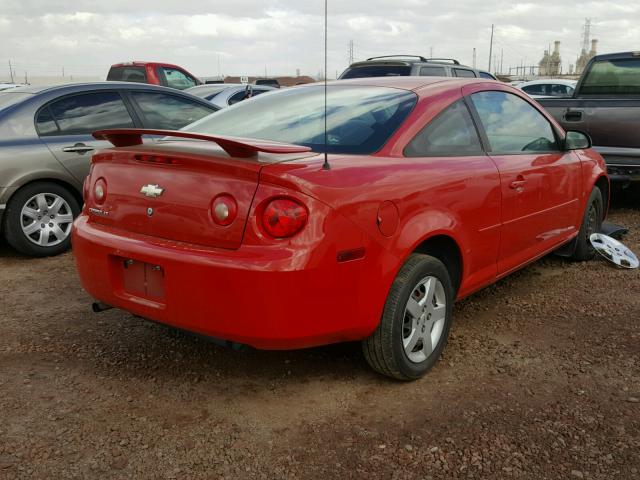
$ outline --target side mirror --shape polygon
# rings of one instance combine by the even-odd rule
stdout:
[[[564,143],[565,145],[565,150],[574,150],[587,149],[592,146],[592,142],[590,136],[582,132],[569,130],[571,131],[566,131],[566,135]]]

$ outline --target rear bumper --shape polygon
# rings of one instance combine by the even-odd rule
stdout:
[[[243,246],[236,251],[194,246],[116,230],[89,222],[85,215],[81,215],[74,224],[72,243],[82,286],[97,300],[146,318],[216,338],[249,345],[261,349],[293,349],[365,338],[376,328],[394,272],[391,267],[396,262],[373,243],[367,245],[367,256],[360,260],[338,263],[333,249],[318,257],[317,252],[255,246]],[[160,267],[164,275],[164,293],[160,300],[133,295],[123,287],[123,258]],[[388,273],[382,275],[384,265],[389,265]]]

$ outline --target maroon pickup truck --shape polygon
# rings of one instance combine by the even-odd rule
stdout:
[[[183,68],[179,66],[166,63],[136,61],[116,64],[111,66],[107,78],[108,81],[124,81],[160,85],[183,90],[197,85],[201,85],[203,82]]]
[[[595,56],[588,64],[571,97],[539,98],[538,102],[568,130],[578,130],[590,134],[595,148],[605,159],[610,179],[625,188],[635,183],[634,193],[638,193],[640,185],[640,51],[601,55]]]

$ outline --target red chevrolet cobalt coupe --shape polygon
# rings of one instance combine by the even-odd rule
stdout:
[[[345,341],[362,341],[365,358],[377,372],[402,380],[418,379],[434,365],[446,344],[452,320],[453,303],[552,251],[583,260],[594,255],[587,238],[599,228],[607,209],[609,184],[602,158],[592,149],[585,134],[565,131],[528,96],[507,85],[479,80],[408,77],[359,79],[328,84],[325,133],[325,101],[323,85],[300,86],[261,96],[211,115],[179,132],[139,130],[108,130],[94,133],[116,147],[94,154],[91,173],[85,183],[85,206],[73,229],[73,246],[82,283],[101,308],[116,307],[143,317],[216,338],[261,349],[294,349]],[[162,142],[142,144],[142,134],[168,135]]]

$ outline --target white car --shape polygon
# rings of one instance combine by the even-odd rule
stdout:
[[[542,79],[521,83],[515,86],[520,89],[533,98],[558,97],[568,97],[573,95],[577,81],[575,80],[551,79]]]
[[[277,90],[276,88],[264,85],[225,84],[206,84],[193,87],[186,90],[189,93],[205,99],[209,101],[219,108],[225,108],[246,99],[271,91]]]

